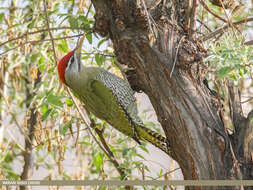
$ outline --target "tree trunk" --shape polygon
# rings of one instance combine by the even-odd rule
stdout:
[[[192,9],[188,8],[188,0],[164,0],[148,1],[141,0],[137,1],[133,0],[92,0],[94,6],[96,11],[94,30],[102,36],[109,36],[112,41],[114,47],[118,62],[130,68],[125,73],[128,80],[135,91],[144,91],[149,97],[167,137],[169,145],[172,151],[171,157],[177,161],[181,168],[185,180],[194,179],[194,180],[205,179],[252,179],[252,164],[244,165],[247,169],[240,168],[237,162],[238,158],[243,158],[244,163],[250,163],[240,151],[235,139],[238,141],[239,135],[245,133],[235,131],[234,136],[229,136],[226,132],[220,115],[222,107],[202,82],[206,67],[202,60],[207,55],[203,47],[197,42],[195,34],[195,17],[197,4],[198,0],[193,0]],[[239,129],[241,124],[238,119],[250,125],[249,119],[243,117],[240,109],[238,92],[237,94],[234,86],[233,89],[234,101],[231,100],[231,116],[234,115],[234,122],[235,128]],[[226,189],[225,187],[208,187],[208,189]],[[202,189],[202,187],[188,187],[186,189]],[[235,190],[240,187],[234,187]],[[234,189],[230,187],[228,189]]]

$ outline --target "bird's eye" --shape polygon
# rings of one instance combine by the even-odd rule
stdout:
[[[74,62],[74,57],[72,56],[68,62],[66,70],[68,70]]]
[[[71,60],[71,64],[74,63],[74,57],[72,55],[70,62]]]

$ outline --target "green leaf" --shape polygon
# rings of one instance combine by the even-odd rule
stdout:
[[[91,43],[92,45],[92,34],[90,33],[91,34],[87,34],[86,37],[90,45]]]
[[[4,19],[4,13],[0,13],[0,23],[1,25]]]
[[[66,180],[71,180],[72,178],[64,172],[61,174],[63,175],[63,179]]]
[[[138,146],[144,151],[147,153],[149,153],[148,149],[146,147],[142,145]]]
[[[45,114],[46,113],[48,109],[48,105],[46,104],[47,105],[44,104],[42,108],[42,114]]]
[[[100,185],[99,190],[106,190],[107,189],[106,186],[101,186]]]
[[[107,41],[107,39],[103,39],[101,40],[100,40],[97,46],[99,49],[100,47],[103,43]]]
[[[36,148],[37,151],[43,148],[43,145],[37,145]]]
[[[9,153],[11,152],[7,152],[4,156],[4,162],[12,162],[13,160],[13,156]]]
[[[36,19],[34,19],[28,24],[27,28],[28,26],[29,29],[34,28],[34,25],[36,21]]]
[[[44,58],[41,56],[38,62],[38,68],[41,73],[43,73],[43,70],[44,72],[46,65],[45,67]]]
[[[73,101],[70,99],[66,99],[66,101],[65,101],[68,106],[71,107],[73,105]]]
[[[100,153],[98,154],[97,155],[93,161],[94,164],[98,170],[100,170],[102,165],[103,159],[102,155]]]
[[[40,162],[44,162],[45,160],[43,157],[39,156],[38,155],[37,160],[38,164]]]
[[[162,176],[163,172],[163,169],[160,169],[159,176]]]
[[[143,159],[144,160],[146,159],[142,156],[143,155],[137,154],[135,155]]]
[[[86,24],[90,24],[90,23],[88,19],[88,18],[82,15],[78,17],[79,20]]]
[[[67,124],[63,125],[62,125],[59,127],[59,131],[61,135],[65,135],[68,130],[71,126],[72,124],[72,120],[70,120]]]
[[[31,57],[31,61],[32,63],[36,62],[37,58],[38,60],[39,54],[38,52],[37,54],[33,54]]]
[[[7,179],[12,180],[10,179],[14,180],[18,180],[20,176],[14,172],[13,171],[9,171],[7,177]]]
[[[130,148],[127,148],[123,149],[122,153],[123,157],[127,155],[127,154],[130,150]]]
[[[101,66],[102,64],[102,60],[100,54],[95,54],[95,59],[98,66]]]
[[[68,47],[67,43],[65,39],[64,39],[59,42],[62,42],[58,45],[58,49],[62,52],[64,53],[68,52]]]
[[[125,172],[124,174],[120,176],[120,180],[125,180],[127,176],[127,174]]]
[[[61,99],[61,97],[50,94],[49,94],[47,98],[47,99],[49,103],[60,107],[63,107],[63,104],[60,99]]]
[[[41,64],[41,66],[40,64],[38,68],[41,73],[43,73],[46,67],[46,65],[45,64]]]
[[[78,27],[78,23],[77,19],[71,16],[68,18],[69,23],[71,28],[77,28]]]
[[[78,144],[88,145],[92,145],[91,144],[90,142],[80,141],[82,142],[78,142]]]
[[[42,121],[45,121],[48,117],[50,114],[52,110],[53,109],[48,109],[43,115],[42,117]]]
[[[229,79],[236,81],[238,80],[237,76],[236,75],[232,73],[233,74],[230,74],[228,75]]]
[[[218,76],[219,78],[223,78],[228,75],[232,70],[233,72],[233,67],[229,66],[228,66],[221,68],[218,72]]]

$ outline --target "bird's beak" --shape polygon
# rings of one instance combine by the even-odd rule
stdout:
[[[77,54],[79,54],[80,56],[81,52],[82,46],[84,39],[85,38],[87,34],[86,33],[84,34],[83,35],[80,40],[78,46],[77,51],[76,49]]]

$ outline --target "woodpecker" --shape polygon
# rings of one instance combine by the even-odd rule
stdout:
[[[86,109],[100,119],[104,120],[116,129],[124,134],[133,138],[136,142],[140,144],[140,141],[147,141],[164,151],[165,153],[170,154],[169,150],[167,146],[166,138],[161,135],[160,134],[145,127],[138,115],[136,100],[134,96],[134,93],[127,81],[99,67],[86,67],[81,62],[81,49],[85,35],[83,35],[76,49],[73,50],[64,56],[58,63],[58,73],[60,81],[70,88],[78,95],[79,99],[83,102]]]

